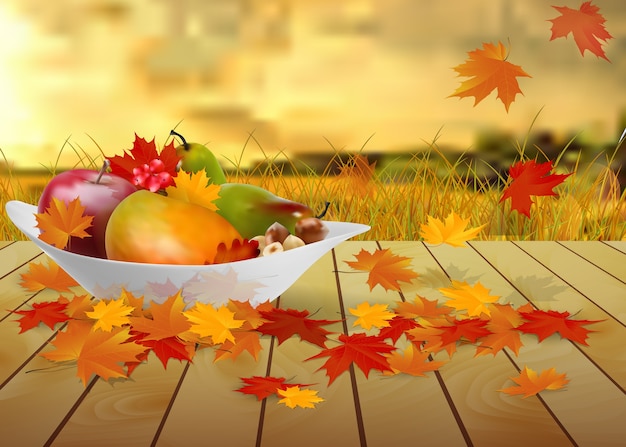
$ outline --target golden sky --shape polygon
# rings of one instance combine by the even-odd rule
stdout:
[[[0,2],[0,147],[17,168],[53,163],[65,140],[94,154],[97,150],[91,136],[109,156],[130,148],[135,134],[163,144],[173,126],[190,140],[208,144],[222,162],[239,156],[249,133],[253,132],[267,154],[331,149],[326,138],[337,148],[358,150],[372,134],[369,150],[407,150],[439,136],[439,145],[471,149],[476,133],[496,128],[522,136],[541,109],[535,129],[550,129],[559,136],[581,133],[581,138],[594,142],[618,141],[626,109],[626,1],[594,0],[606,20],[605,27],[613,37],[603,45],[610,63],[586,51],[582,57],[571,36],[550,41],[550,21],[560,14],[550,5],[578,8],[581,2],[562,0],[472,0],[435,2],[431,0],[182,0],[4,0]],[[458,78],[452,68],[464,62],[469,51],[500,40],[509,48],[508,61],[522,67],[532,78],[518,78],[523,95],[518,95],[507,113],[494,92],[475,107],[473,98],[448,98],[465,78]],[[74,164],[77,156],[66,147],[60,164]],[[255,144],[247,149],[246,159],[262,158]]]

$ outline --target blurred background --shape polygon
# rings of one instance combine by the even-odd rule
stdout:
[[[611,63],[586,51],[582,57],[571,36],[550,41],[551,20],[560,14],[550,4],[578,9],[581,2],[568,0],[473,0],[436,2],[423,0],[0,0],[0,146],[13,170],[29,170],[51,165],[70,166],[76,163],[76,154],[66,148],[58,155],[66,140],[97,155],[96,143],[110,156],[131,148],[135,133],[162,146],[174,126],[190,141],[206,143],[224,165],[241,156],[243,165],[281,152],[313,162],[336,148],[357,151],[363,146],[373,154],[407,154],[421,149],[434,140],[443,150],[486,153],[494,160],[513,148],[512,141],[523,140],[534,119],[533,142],[558,153],[572,136],[592,151],[600,147],[615,147],[626,123],[626,1],[594,0],[613,38],[602,45]],[[464,62],[469,51],[500,40],[509,48],[509,62],[519,65],[533,78],[517,78],[524,95],[518,95],[507,113],[494,92],[474,108],[474,98],[449,98],[465,78],[458,78],[452,68]],[[258,141],[241,153],[251,132]]]

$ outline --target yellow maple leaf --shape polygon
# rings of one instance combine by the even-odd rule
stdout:
[[[413,343],[410,343],[405,350],[401,353],[397,350],[385,355],[387,357],[389,365],[393,371],[386,371],[382,374],[389,375],[403,373],[415,376],[425,376],[424,372],[429,371],[434,371],[447,362],[441,361],[427,361],[430,353],[425,351],[421,351],[415,348]]]
[[[371,291],[376,284],[380,285],[386,290],[391,290],[396,291],[400,290],[399,280],[408,283],[419,275],[409,268],[411,262],[411,258],[399,256],[392,253],[390,249],[377,249],[372,253],[362,249],[359,253],[355,255],[356,261],[343,261],[354,269],[369,272],[367,282]]]
[[[214,202],[219,196],[220,186],[215,184],[209,184],[209,179],[206,175],[205,170],[200,170],[196,173],[186,175],[182,173],[177,176],[176,181],[176,186],[170,186],[166,188],[166,192],[169,197],[182,201],[199,205],[213,211],[217,211],[217,206]]]
[[[78,286],[78,283],[69,275],[65,271],[59,267],[57,263],[49,258],[47,267],[41,263],[30,262],[28,265],[28,272],[20,274],[22,280],[20,285],[30,291],[35,292],[48,288],[60,292],[70,292],[69,287]]]
[[[377,328],[387,327],[391,324],[387,321],[394,318],[395,314],[388,310],[388,306],[384,304],[375,304],[372,306],[367,302],[363,302],[356,307],[356,309],[350,308],[349,312],[359,318],[353,323],[353,327],[359,325],[368,331],[373,325]]]
[[[465,229],[470,219],[463,219],[452,211],[445,219],[445,222],[428,215],[428,224],[421,224],[421,230],[420,235],[427,243],[435,245],[445,243],[457,247],[464,247],[466,241],[475,237],[485,225],[475,228]]]
[[[92,311],[85,312],[85,315],[89,318],[96,320],[94,324],[94,330],[98,329],[109,332],[115,327],[121,327],[130,323],[129,315],[133,312],[134,308],[125,304],[123,299],[117,299],[113,300],[100,300],[94,305]]]
[[[279,404],[284,404],[290,408],[294,408],[297,406],[304,408],[314,408],[316,403],[322,402],[325,400],[318,396],[316,390],[306,389],[302,389],[298,386],[294,386],[283,389],[277,389],[276,391],[279,396],[284,398],[278,401]]]
[[[525,365],[519,376],[510,378],[518,385],[498,390],[499,391],[511,395],[524,394],[523,398],[532,396],[544,390],[555,390],[563,388],[570,381],[566,378],[566,374],[560,374],[556,372],[555,368],[541,371],[539,374]]]
[[[479,316],[483,314],[490,316],[490,309],[487,305],[495,302],[501,297],[497,296],[489,295],[489,289],[487,289],[478,281],[474,286],[470,286],[466,281],[461,282],[452,279],[452,288],[439,288],[438,290],[445,296],[450,298],[445,304],[458,310],[466,310],[468,316]]]
[[[50,206],[46,209],[44,213],[35,213],[37,225],[42,231],[38,238],[43,241],[60,249],[65,249],[68,244],[70,237],[76,237],[80,238],[91,237],[85,230],[91,227],[94,216],[84,216],[85,207],[82,206],[78,197],[71,201],[67,205],[61,200],[53,196]]]
[[[196,302],[195,306],[183,313],[191,323],[190,332],[195,333],[202,337],[210,336],[215,344],[224,343],[227,339],[235,344],[235,338],[230,329],[236,329],[241,327],[245,320],[237,320],[234,318],[235,314],[223,304],[217,310],[211,305],[200,302]]]

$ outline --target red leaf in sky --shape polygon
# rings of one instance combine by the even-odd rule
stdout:
[[[305,384],[291,384],[285,383],[286,379],[281,377],[279,378],[268,376],[255,376],[247,378],[240,378],[246,384],[235,391],[237,391],[245,394],[256,395],[259,401],[273,394],[277,394],[277,389],[285,390],[289,387],[297,386],[302,387],[310,386]]]
[[[263,334],[277,336],[279,344],[295,334],[299,335],[301,339],[307,341],[325,349],[326,336],[332,333],[321,327],[322,326],[339,322],[340,320],[316,320],[308,318],[309,313],[307,310],[301,311],[290,309],[281,309],[273,308],[268,311],[261,311],[260,313],[263,319],[268,320],[256,329]]]
[[[600,8],[589,2],[583,2],[578,10],[573,9],[566,6],[561,7],[557,6],[551,6],[562,14],[559,17],[549,20],[553,24],[551,29],[552,33],[550,41],[562,37],[567,37],[571,32],[582,56],[587,49],[600,58],[601,57],[610,62],[602,48],[601,40],[605,42],[612,37],[604,27],[606,20],[599,12]]]
[[[57,301],[49,302],[32,303],[32,310],[18,310],[13,312],[23,316],[20,319],[16,320],[20,326],[20,333],[22,333],[42,323],[43,323],[53,330],[56,323],[68,321],[69,317],[65,311],[68,303],[61,303]]]
[[[594,332],[583,327],[583,326],[599,322],[604,320],[579,320],[569,319],[569,312],[562,312],[550,310],[546,311],[540,310],[533,310],[529,312],[520,312],[522,316],[526,321],[516,328],[523,333],[531,333],[537,335],[540,342],[557,332],[564,338],[586,345],[586,340],[590,332]]]
[[[533,160],[529,160],[524,162],[520,161],[516,163],[509,168],[509,175],[513,180],[505,190],[499,202],[502,202],[508,198],[511,198],[511,208],[514,209],[530,218],[531,195],[540,196],[557,196],[553,188],[562,183],[571,174],[548,174],[552,169],[552,161],[538,164]]]
[[[320,353],[307,359],[310,360],[325,357],[329,358],[320,369],[326,369],[329,380],[329,385],[342,373],[348,369],[352,363],[355,363],[363,372],[367,378],[371,369],[375,369],[382,372],[387,371],[392,371],[386,356],[382,355],[394,351],[396,348],[388,344],[379,336],[369,336],[363,333],[357,333],[350,335],[341,334],[337,339],[342,344],[336,347],[323,349]]]

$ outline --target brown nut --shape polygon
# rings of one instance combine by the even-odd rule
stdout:
[[[263,256],[269,256],[276,253],[283,252],[284,250],[282,244],[279,242],[273,242],[273,243],[266,245],[262,253]]]
[[[290,233],[288,229],[284,226],[278,222],[274,222],[270,227],[268,227],[265,233],[265,240],[266,246],[274,242],[278,242],[282,244],[285,239]]]
[[[284,241],[282,245],[284,250],[288,250],[300,247],[305,245],[304,241],[298,237],[290,234],[287,237]]]
[[[301,239],[307,244],[323,240],[329,232],[329,230],[320,219],[313,217],[307,217],[298,221],[295,226],[295,235]]]

